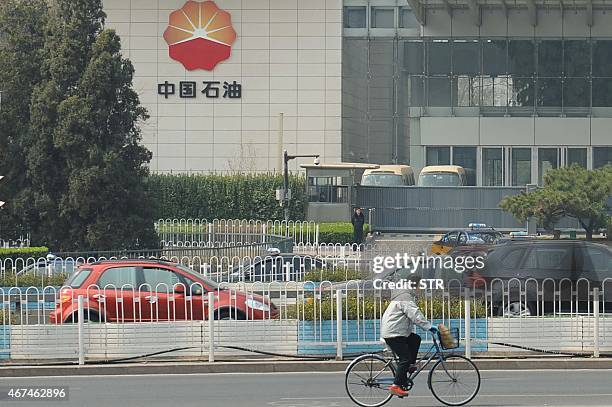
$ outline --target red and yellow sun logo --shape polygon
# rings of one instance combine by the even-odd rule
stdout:
[[[205,69],[210,71],[219,63],[229,58],[231,54],[231,47],[236,38],[236,33],[232,27],[230,14],[223,10],[219,9],[213,1],[198,2],[189,0],[181,9],[175,11],[170,14],[169,25],[164,34],[164,38],[169,46],[169,54],[172,59],[182,63],[187,70]]]

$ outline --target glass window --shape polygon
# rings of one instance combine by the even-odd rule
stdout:
[[[535,98],[535,87],[533,78],[522,78],[510,77],[508,80],[508,89],[509,105],[515,107],[533,107]]]
[[[476,147],[453,147],[453,164],[458,165],[464,168],[466,172],[466,177],[467,181],[466,185],[471,186],[476,186],[476,171],[477,151]]]
[[[572,249],[569,245],[565,248],[549,247],[540,247],[531,249],[531,250],[525,262],[525,268],[532,269],[542,269],[567,270],[571,268],[572,262]]]
[[[480,84],[481,82],[479,77],[467,76],[459,76],[453,78],[453,100],[454,106],[466,107],[479,106],[480,104],[481,91]]]
[[[537,88],[538,92],[537,101],[537,106],[550,107],[560,107],[562,104],[562,85],[561,78],[537,78]]]
[[[555,148],[539,148],[538,151],[538,163],[539,185],[544,185],[544,176],[547,171],[553,169],[557,169],[559,166],[559,149]]]
[[[535,53],[533,40],[510,40],[508,44],[508,72],[512,74],[531,76],[535,71]]]
[[[503,150],[502,148],[483,148],[483,186],[504,186],[504,173]]]
[[[423,76],[410,76],[409,86],[410,102],[411,106],[424,106],[424,84],[425,80]]]
[[[580,247],[580,255],[582,262],[582,270],[588,272],[609,272],[612,268],[612,256],[607,252],[598,248],[589,246],[585,247]],[[589,278],[594,276],[583,276]]]
[[[92,271],[91,269],[79,269],[68,278],[64,285],[72,288],[80,288],[86,279],[88,278]]]
[[[446,77],[430,77],[428,80],[428,106],[437,107],[451,107],[451,82],[450,78]]]
[[[344,28],[366,28],[366,6],[361,6],[357,7],[344,7]]]
[[[593,42],[593,59],[592,68],[594,77],[612,77],[612,40],[597,40]]]
[[[565,76],[574,77],[587,77],[590,73],[591,65],[590,42],[585,40],[564,40],[564,72]]]
[[[503,268],[508,269],[516,269],[519,265],[521,259],[522,259],[525,249],[514,249],[508,253],[504,256],[501,262]]]
[[[447,40],[436,40],[427,43],[428,49],[428,73],[436,75],[448,75],[451,71],[451,43]]]
[[[144,284],[147,286],[143,286],[142,289],[150,288],[152,291],[165,292],[172,292],[174,289],[174,285],[181,283],[181,281],[176,273],[166,269],[156,268],[144,268],[143,270],[144,280]]]
[[[395,26],[394,8],[373,7],[371,13],[371,28],[394,28]]]
[[[563,105],[567,107],[590,107],[590,94],[591,92],[589,79],[585,78],[564,78],[563,83]]]
[[[526,185],[531,183],[531,149],[527,148],[513,148],[511,152],[512,180],[512,186],[519,186]]]
[[[401,7],[400,9],[399,28],[419,28],[420,25],[415,16],[412,10],[408,7]]]
[[[566,154],[566,165],[569,166],[576,164],[584,168],[587,168],[587,148],[568,148]]]
[[[486,40],[482,42],[483,72],[484,75],[503,75],[507,73],[507,44],[506,40]]]
[[[98,281],[98,285],[101,289],[108,285],[110,289],[111,288],[115,288],[120,289],[124,286],[128,286],[132,288],[136,287],[137,283],[136,272],[137,274],[137,267],[114,267],[106,270],[101,276]]]
[[[543,40],[538,43],[538,74],[545,77],[550,76],[560,76],[562,72],[563,58],[562,59],[563,46],[561,40]]]
[[[592,91],[593,95],[592,102],[593,107],[612,107],[612,79],[608,78],[592,78]]]
[[[504,107],[508,105],[509,87],[508,89],[509,78],[506,76],[499,76],[495,77],[483,77],[482,80],[481,94],[482,106],[497,106]]]
[[[453,57],[452,62],[453,66],[452,70],[453,74],[469,74],[476,75],[480,73],[480,49],[478,41],[462,40],[464,41],[455,40],[453,43]]]
[[[404,43],[404,64],[406,69],[409,74],[424,74],[424,65],[423,42],[419,41],[408,41]]]
[[[426,166],[437,165],[450,165],[450,147],[427,147],[426,152]]]
[[[612,147],[593,147],[593,168],[600,168],[606,165],[612,165]]]

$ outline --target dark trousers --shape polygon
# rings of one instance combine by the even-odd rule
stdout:
[[[357,226],[359,225],[355,225],[354,228],[354,234],[353,239],[354,237],[354,244],[355,242],[358,246],[359,245],[362,243],[363,237],[363,225]]]
[[[394,353],[398,356],[399,360],[395,377],[394,384],[401,386],[406,386],[407,382],[408,370],[411,364],[415,364],[421,341],[421,337],[413,332],[409,337],[400,336],[402,337],[385,338],[385,341]]]

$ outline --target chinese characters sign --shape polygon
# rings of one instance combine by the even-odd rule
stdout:
[[[199,91],[207,98],[218,99],[216,98],[240,99],[242,96],[242,85],[234,81],[230,82],[224,81],[222,85],[220,81],[203,81]],[[158,95],[162,95],[167,99],[171,96],[178,94],[179,98],[196,98],[198,93],[198,82],[192,81],[183,81],[179,82],[178,87],[173,83],[166,81],[163,83],[158,83]]]

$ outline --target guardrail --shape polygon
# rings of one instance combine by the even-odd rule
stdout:
[[[67,287],[0,288],[0,356],[16,359],[53,359],[57,358],[108,359],[181,349],[178,353],[168,353],[172,358],[177,355],[215,358],[219,354],[245,354],[245,349],[295,355],[334,355],[340,358],[350,354],[383,349],[380,340],[380,319],[391,297],[391,292],[374,289],[362,280],[341,283],[321,282],[224,283],[207,291],[202,284],[183,285],[170,283],[93,287],[78,291]],[[429,320],[459,329],[462,346],[458,351],[471,355],[475,352],[499,352],[510,353],[535,348],[542,352],[563,352],[595,355],[612,351],[612,278],[596,284],[585,280],[535,280],[483,281],[467,288],[458,280],[449,280],[444,290],[423,290],[417,293],[418,305]],[[417,329],[427,343],[430,334]]]

